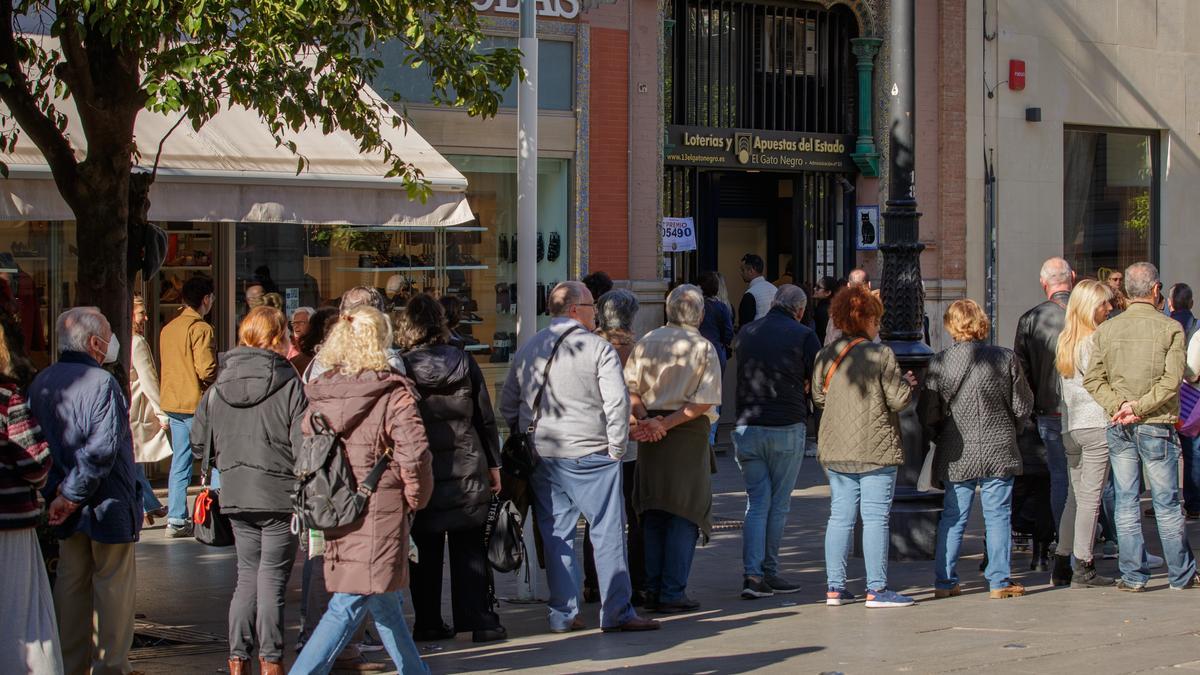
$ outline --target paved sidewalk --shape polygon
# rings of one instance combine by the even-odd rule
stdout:
[[[642,673],[822,673],[931,672],[1038,673],[1063,672],[1122,673],[1167,669],[1200,673],[1200,590],[1170,591],[1161,569],[1151,581],[1149,593],[1131,594],[1105,589],[1051,589],[1046,572],[1030,572],[1028,553],[1014,554],[1014,576],[1031,591],[1025,598],[990,601],[977,563],[982,559],[982,524],[976,508],[960,568],[966,593],[960,598],[932,600],[932,562],[891,563],[891,586],[914,595],[921,603],[909,609],[868,610],[860,603],[833,609],[824,606],[823,533],[828,511],[828,490],[815,459],[805,458],[781,555],[784,574],[803,585],[801,593],[752,601],[740,600],[741,570],[740,529],[719,527],[708,546],[698,549],[688,592],[703,605],[699,612],[666,618],[660,632],[633,634],[603,634],[597,629],[599,605],[586,605],[587,631],[563,636],[547,633],[543,606],[503,604],[500,611],[511,640],[476,647],[465,633],[452,641],[421,645],[433,673],[593,673],[627,669]],[[163,539],[161,527],[147,531],[138,551],[138,610],[149,620],[223,635],[236,570],[232,550],[209,549],[190,541]],[[720,519],[740,520],[745,498],[736,465],[728,455],[720,457],[713,513]],[[225,669],[224,653],[136,661],[135,668],[150,673],[210,673]],[[288,598],[289,642],[298,629],[299,565]],[[862,595],[861,560],[850,560],[851,591]],[[513,594],[514,574],[496,579],[499,596]],[[1152,551],[1161,552],[1150,518],[1142,521]],[[1116,561],[1101,561],[1101,571],[1114,573]],[[1200,538],[1200,530],[1191,523],[1191,538]]]

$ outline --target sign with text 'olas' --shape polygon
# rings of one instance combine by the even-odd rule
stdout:
[[[711,128],[673,125],[668,127],[664,163],[668,165],[681,165],[720,168],[781,171],[813,171],[854,172],[856,168],[850,154],[854,146],[853,135],[846,135]]]
[[[541,17],[550,18],[573,19],[579,15],[581,8],[581,0],[537,0],[535,3],[537,15]],[[520,8],[520,0],[472,0],[472,4],[476,11],[483,12],[495,12],[505,14],[519,14]]]
[[[664,253],[692,251],[697,249],[693,218],[689,217],[680,218],[664,217],[661,225],[663,248]]]

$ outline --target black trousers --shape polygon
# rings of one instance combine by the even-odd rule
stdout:
[[[229,641],[231,657],[248,659],[257,654],[268,661],[282,662],[284,650],[284,599],[298,544],[297,537],[290,532],[290,514],[230,515],[230,522],[234,532],[238,566],[237,584],[229,609]]]
[[[447,538],[449,543],[449,563],[451,579],[451,599],[454,629],[458,632],[493,629],[500,626],[499,616],[493,610],[489,593],[492,572],[483,542],[484,526],[467,530],[433,533],[413,531],[412,536],[418,550],[419,563],[410,563],[410,586],[415,614],[414,631],[435,630],[443,624],[441,611],[442,579]]]
[[[631,586],[634,591],[644,591],[646,578],[644,537],[639,517],[633,506],[633,491],[636,485],[634,478],[636,460],[622,463],[622,481],[627,527],[627,555]],[[585,588],[594,589],[599,588],[592,544],[590,537],[590,527],[585,525],[584,548]]]

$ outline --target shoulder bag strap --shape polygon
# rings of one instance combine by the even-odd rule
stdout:
[[[536,395],[532,407],[532,416],[531,421],[526,431],[527,435],[532,436],[535,431],[541,415],[541,403],[545,389],[548,385],[548,379],[552,363],[565,338],[573,332],[581,328],[577,325],[569,328],[557,339],[550,355],[544,368],[543,377],[543,382]]]
[[[204,451],[200,466],[201,474],[201,490],[208,486],[208,477],[211,471],[211,463],[213,459],[213,447],[215,439],[215,429],[211,415],[212,411],[207,398],[201,400],[205,405],[205,421],[208,427],[208,441]]]
[[[835,372],[844,359],[853,348],[867,341],[860,337],[853,340],[840,352],[827,372],[825,376],[822,391],[828,391],[830,385]]]

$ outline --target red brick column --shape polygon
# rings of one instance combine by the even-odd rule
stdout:
[[[629,39],[627,31],[591,26],[591,78],[589,120],[589,166],[590,174],[589,197],[589,252],[587,270],[603,270],[615,279],[627,279],[629,274],[628,218],[629,208],[629,102],[628,59]]]

